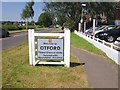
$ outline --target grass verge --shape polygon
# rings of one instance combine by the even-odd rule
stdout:
[[[90,43],[86,40],[80,37],[73,33],[71,33],[71,45],[74,47],[76,47],[84,50],[87,51],[96,55],[100,55],[108,59],[110,63],[115,64],[113,65],[118,66],[115,62],[116,61],[114,61],[107,56],[104,52],[96,47],[92,44]]]
[[[71,45],[78,48],[86,50],[97,55],[103,55],[101,56],[107,57],[105,53],[99,49],[95,47],[95,46],[84,39],[80,37],[73,33],[71,33]]]
[[[61,28],[60,26],[58,29],[57,27],[55,31],[52,31],[52,33],[60,33],[62,31]]]
[[[28,63],[28,44],[26,43],[19,45],[3,51],[2,54],[2,71],[3,75],[2,76],[3,88],[87,88],[88,86],[85,73],[83,66],[79,63],[80,61],[75,55],[71,53],[71,67],[69,68],[67,68],[63,66],[42,66],[44,65],[36,66],[30,66]]]
[[[10,30],[9,33],[11,34],[15,33],[24,32],[28,30],[23,29],[25,30]]]
[[[9,30],[10,35],[11,34],[15,33],[26,32],[28,30],[25,29],[23,30]],[[43,30],[47,28],[45,28],[37,28],[34,30]]]

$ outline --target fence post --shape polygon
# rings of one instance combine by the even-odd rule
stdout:
[[[80,27],[78,27],[78,31],[81,31],[81,24],[80,22],[78,26]]]
[[[86,30],[86,22],[84,22],[84,34]]]
[[[65,65],[66,67],[70,67],[70,30],[66,28],[65,28],[64,32],[65,30],[65,34],[64,41],[65,39],[64,44],[65,42],[64,49],[65,49],[64,52],[64,59]]]
[[[29,50],[29,64],[32,65],[33,65],[32,54],[32,38],[31,40],[32,36],[31,30],[32,31],[31,29],[28,29],[28,38]]]
[[[110,44],[112,49],[113,49],[113,43]]]
[[[94,38],[95,30],[95,19],[93,19],[93,36]]]

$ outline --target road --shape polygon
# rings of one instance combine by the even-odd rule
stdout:
[[[14,46],[15,46],[27,41],[28,40],[28,36],[27,32],[23,32],[19,33],[11,34],[10,37],[4,38],[0,38],[0,43],[3,43],[1,44],[0,45],[0,51],[11,47]],[[34,32],[47,33],[48,33],[56,29],[52,28],[49,28],[47,29],[36,31]]]

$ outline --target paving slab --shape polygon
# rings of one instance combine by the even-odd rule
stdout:
[[[85,51],[81,49],[76,48],[71,46],[71,52],[73,53],[80,59],[80,63],[85,63],[84,66],[86,71],[88,83],[89,87],[94,88],[118,88],[118,67],[114,64],[109,61],[109,59],[105,58],[105,57],[93,54],[92,54],[89,52]]]

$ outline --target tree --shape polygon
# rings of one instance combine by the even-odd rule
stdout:
[[[45,12],[41,14],[40,15],[38,19],[38,24],[41,26],[43,26],[47,27],[53,24],[52,23],[53,19],[52,16],[49,12]]]
[[[71,30],[72,28],[72,30],[77,28],[77,25],[80,20],[81,14],[80,14],[82,9],[80,5],[82,4],[79,2],[58,2],[60,3],[56,2],[52,2],[50,3],[46,3],[45,2],[46,6],[45,10],[50,12],[55,17],[57,17],[57,21],[60,25],[64,26],[63,25],[70,27]]]
[[[88,4],[87,2],[88,9],[89,7],[89,12],[92,17],[95,17],[95,15],[97,19],[100,15],[101,14],[105,14],[105,15],[107,18],[112,20],[113,18],[114,20],[114,14],[116,3],[114,2],[89,2]]]
[[[26,28],[27,30],[28,20],[29,18],[33,19],[34,13],[33,7],[34,3],[34,1],[32,0],[29,2],[28,1],[24,9],[22,10],[21,17],[23,20],[26,20]]]
[[[80,20],[82,16],[82,3],[84,3],[84,2],[48,2],[50,3],[45,3],[46,5],[45,9],[43,9],[49,12],[55,17],[57,17],[57,19],[59,22],[60,23],[62,22],[63,26],[65,24],[68,24],[70,28],[71,29],[75,29],[79,28],[77,26],[80,21]],[[100,14],[103,14],[103,12],[108,19],[113,19],[114,15],[114,9],[115,3],[109,2],[85,2],[86,5],[88,10],[88,11],[87,15],[88,13],[90,17],[95,18],[93,17],[99,18]],[[62,19],[60,18],[64,18]],[[61,20],[61,22],[59,21]]]
[[[63,26],[63,25],[66,21],[66,20],[65,16],[61,15],[58,15],[58,17],[56,23],[62,26]]]

